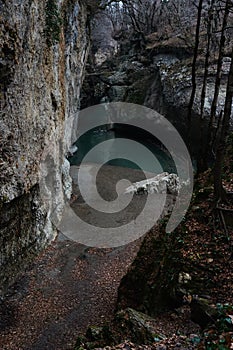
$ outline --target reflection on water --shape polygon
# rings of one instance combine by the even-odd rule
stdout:
[[[100,152],[95,152],[89,157],[88,162],[90,163],[105,164],[135,169],[141,168],[136,163],[124,158],[118,158],[108,161],[117,153],[116,147],[119,146],[119,138],[122,138],[135,141],[141,145],[145,146],[155,157],[155,161],[151,163],[151,157],[146,157],[143,152],[140,153],[134,143],[133,144],[131,152],[135,151],[138,161],[141,165],[142,170],[155,173],[159,173],[162,171],[166,171],[170,173],[176,172],[176,168],[172,159],[167,151],[162,149],[157,140],[153,139],[148,133],[141,130],[139,131],[135,128],[126,130],[122,128],[114,130],[108,130],[103,127],[90,130],[79,138],[75,144],[77,146],[78,150],[73,156],[69,158],[71,165],[79,165],[87,154],[89,152],[96,146],[105,141],[111,140],[113,142],[107,143],[102,147]]]

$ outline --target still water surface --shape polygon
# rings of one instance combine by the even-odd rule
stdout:
[[[119,138],[122,138],[135,141],[144,146],[155,156],[155,162],[151,161],[151,157],[145,157],[143,153],[138,152],[136,155],[143,171],[155,173],[161,173],[161,171],[166,171],[170,173],[177,172],[173,161],[168,152],[161,148],[157,140],[153,139],[145,132],[134,129],[130,131],[122,129],[108,130],[103,127],[90,130],[78,139],[75,144],[79,150],[69,159],[71,165],[80,165],[86,155],[96,146],[103,142],[112,140],[111,145],[109,143],[105,143],[106,147],[104,146],[101,152],[96,152],[87,160],[90,162],[100,164],[117,166],[134,169],[141,169],[135,162],[133,162],[128,159],[120,158],[113,159],[109,161],[117,151],[116,148],[119,143]],[[134,149],[131,150],[133,153]]]

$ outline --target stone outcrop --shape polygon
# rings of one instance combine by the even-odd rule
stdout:
[[[107,59],[112,57],[112,55],[116,54],[118,49],[118,45],[117,41],[113,37],[113,30],[114,32],[113,24],[110,18],[106,14],[100,13],[95,14],[95,19],[92,24],[92,58],[94,59],[94,63],[98,66],[101,66]]]
[[[79,108],[79,97],[84,73],[84,69],[89,45],[87,24],[88,18],[87,9],[83,2],[67,0],[59,1],[57,6],[55,1],[28,0],[21,2],[15,0],[1,1],[0,3],[1,14],[0,21],[1,32],[0,37],[0,73],[1,83],[0,104],[1,108],[0,127],[0,278],[0,295],[13,280],[26,261],[49,241],[55,237],[56,232],[49,218],[52,203],[58,203],[62,207],[66,197],[70,195],[69,163],[64,159],[72,140],[72,118]],[[46,170],[48,173],[52,169],[56,183],[56,191],[47,191],[48,201],[41,198],[39,184],[41,170],[40,165],[45,154],[51,158]]]
[[[124,54],[119,53],[95,69],[94,75],[90,74],[90,82],[86,81],[85,84],[95,87],[91,100],[96,103],[110,101],[119,101],[133,103],[143,105],[153,109],[162,114],[175,126],[185,141],[187,137],[187,113],[192,87],[192,78],[191,74],[192,66],[192,50],[183,43],[181,39],[173,40],[157,41],[152,37],[147,37],[147,46],[144,50],[138,51],[133,50],[129,37],[128,44],[128,49]],[[191,133],[192,152],[195,158],[199,152],[200,108],[201,93],[202,89],[204,65],[204,58],[201,56],[197,63],[197,87],[193,110]],[[204,109],[205,124],[207,127],[214,93],[215,75],[217,65],[215,61],[211,60],[210,64],[209,71]],[[230,65],[230,57],[225,57],[223,62],[221,83],[217,107],[217,116],[224,107],[226,90],[226,86]],[[84,107],[86,107],[90,101],[86,95],[84,89]]]
[[[119,325],[119,329],[125,334],[127,334],[127,338],[130,339],[138,344],[144,344],[153,343],[153,342],[157,335],[155,330],[155,326],[156,322],[153,318],[141,312],[139,312],[131,308],[127,308],[118,312],[115,317],[117,322]]]
[[[192,299],[192,301],[190,305],[191,309],[191,319],[196,323],[200,325],[202,329],[205,329],[208,325],[213,324],[215,323],[220,316],[216,308],[212,305],[210,300],[196,297]]]
[[[175,174],[170,174],[166,172],[159,174],[152,178],[138,182],[137,182],[130,186],[125,190],[125,193],[137,194],[154,193],[168,193],[173,195],[177,195],[179,193],[180,189],[180,182],[179,177]]]
[[[163,222],[160,222],[158,226],[152,230],[146,235],[136,258],[126,274],[121,281],[118,291],[118,310],[124,309],[128,307],[141,311],[154,317],[166,311],[174,309],[190,302],[190,297],[198,293],[203,293],[204,288],[198,278],[193,272],[189,274],[189,269],[181,257],[180,250],[182,243],[178,231],[174,230],[171,234],[166,235]]]

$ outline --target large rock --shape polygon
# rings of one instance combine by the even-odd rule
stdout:
[[[152,178],[145,180],[137,182],[127,188],[125,191],[126,194],[131,193],[131,194],[135,194],[158,193],[168,193],[173,195],[177,195],[179,193],[180,189],[180,182],[179,177],[175,174],[170,174],[166,172],[159,174]]]
[[[92,49],[94,56],[96,66],[100,66],[114,54],[118,52],[118,45],[117,41],[113,37],[113,30],[114,32],[113,24],[110,18],[106,15],[102,13],[98,13],[95,15],[95,19],[92,23]]]
[[[70,194],[71,187],[69,173],[69,165],[65,159],[65,155],[72,141],[72,132],[75,128],[73,118],[79,107],[79,99],[89,42],[87,35],[87,13],[86,6],[80,1],[59,1],[57,24],[59,26],[59,15],[64,23],[58,28],[54,24],[50,17],[47,6],[52,5],[53,1],[26,0],[21,2],[16,0],[4,1],[0,0],[1,17],[0,22],[0,45],[2,49],[0,53],[0,104],[1,108],[0,129],[0,256],[0,293],[13,280],[28,258],[56,236],[56,232],[48,215],[57,204],[61,210],[66,199]],[[47,187],[46,195],[47,201],[40,197],[39,179],[41,171],[45,174],[53,173],[54,189]],[[43,169],[39,166],[47,156],[49,160]],[[56,33],[57,29],[61,30],[59,38]]]
[[[115,318],[118,324],[120,330],[125,334],[134,342],[138,344],[146,344],[154,342],[155,336],[157,339],[158,335],[155,332],[155,320],[149,316],[141,312],[139,312],[131,308],[129,308],[120,311],[116,314]]]
[[[155,62],[159,70],[159,72],[163,89],[164,102],[171,106],[187,109],[188,107],[192,88],[191,75],[191,61],[182,62],[184,60],[171,61],[163,59]],[[207,85],[205,102],[204,107],[204,114],[207,118],[210,115],[211,105],[213,98],[215,86],[215,73],[218,67],[214,64],[211,64],[209,71],[209,77]],[[224,106],[226,91],[226,84],[230,66],[230,58],[226,58],[222,68],[222,77],[217,106],[217,114],[221,111]],[[197,86],[193,109],[197,115],[200,114],[200,107],[203,78],[203,69],[202,66],[197,69]]]
[[[204,329],[209,325],[215,324],[216,321],[219,315],[218,312],[208,299],[201,298],[195,297],[194,299],[193,297],[191,304],[190,303],[191,311],[191,317],[192,321],[198,324]]]
[[[167,250],[167,238],[160,225],[154,232],[152,231],[147,234],[141,246],[137,256],[127,273],[121,281],[118,291],[118,310],[128,307],[147,313],[151,316],[155,316],[162,312],[171,308],[179,306],[182,302],[182,299],[177,301],[176,289],[179,272],[181,268],[177,262],[176,265],[176,271],[174,271],[173,267],[176,256],[171,257],[169,252]]]

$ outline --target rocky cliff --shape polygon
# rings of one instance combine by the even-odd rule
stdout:
[[[27,0],[23,1],[13,0],[0,0],[0,7],[0,49],[0,104],[1,108],[0,125],[0,294],[4,292],[5,288],[9,285],[31,256],[41,249],[56,236],[56,231],[49,218],[50,213],[53,203],[58,203],[61,208],[66,197],[70,195],[69,163],[64,157],[71,143],[72,118],[79,108],[79,98],[84,72],[84,68],[89,47],[88,32],[88,13],[85,5],[82,1],[70,0]],[[46,148],[49,148],[50,165],[45,169],[48,173],[52,169],[55,180],[56,191],[47,190],[47,202],[40,195],[40,164],[43,159]]]
[[[124,50],[119,50],[118,54],[110,58],[104,57],[107,59],[100,66],[96,65],[88,67],[89,73],[84,84],[82,101],[84,107],[102,101],[120,101],[144,105],[164,115],[177,129],[185,141],[188,133],[187,113],[192,87],[192,76],[191,72],[192,68],[193,54],[192,50],[179,39],[159,41],[154,38],[156,33],[146,37],[146,46],[142,48],[138,42],[129,39],[124,44]],[[199,148],[200,142],[199,138],[200,132],[200,103],[203,80],[204,62],[204,57],[200,56],[197,63],[197,75],[196,80],[197,86],[193,109],[191,132],[192,148],[191,151],[195,159],[200,152]],[[215,76],[217,68],[217,64],[216,59],[211,59],[204,107],[204,122],[207,127],[215,88]],[[225,101],[227,79],[229,72],[231,59],[228,52],[223,61],[221,82],[217,106],[217,117],[223,109]]]

